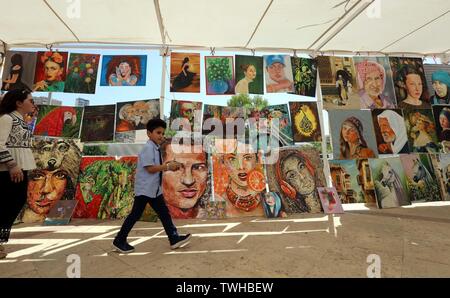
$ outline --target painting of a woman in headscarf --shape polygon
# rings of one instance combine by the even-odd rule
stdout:
[[[438,138],[441,143],[442,143],[444,147],[449,147],[450,143],[450,106],[448,105],[434,105],[433,108],[433,113],[435,117],[435,121],[436,125]],[[447,150],[444,151],[447,152]]]
[[[287,217],[281,202],[280,194],[276,192],[265,192],[267,193],[263,193],[262,192],[264,213],[267,218],[286,217]]]
[[[361,122],[358,118],[354,117],[349,117],[343,122],[341,126],[340,141],[340,159],[368,158],[372,158],[375,157],[374,151],[368,147],[363,135],[363,127]]]
[[[401,110],[392,110],[374,109],[372,113],[379,154],[390,154],[409,153],[407,133],[403,116]]]
[[[435,92],[435,93],[431,98],[431,103],[434,104],[449,104],[450,102],[450,73],[446,71],[442,70],[438,70],[438,71],[433,72],[431,80],[432,82],[432,86]]]
[[[386,83],[386,72],[384,66],[374,61],[364,60],[355,64],[359,89],[358,94],[359,92],[361,107],[363,109],[386,108],[394,108],[395,97],[394,90],[390,88],[389,92],[385,92]],[[392,82],[390,82],[389,87],[392,87]],[[354,62],[358,61],[356,56]]]

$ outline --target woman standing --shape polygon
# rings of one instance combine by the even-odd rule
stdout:
[[[31,113],[36,109],[29,89],[16,89],[6,93],[0,103],[0,182],[2,189],[4,201],[0,210],[0,258],[5,258],[6,254],[2,245],[8,241],[12,225],[25,203],[27,198],[27,171],[37,168],[35,162],[31,149],[31,138],[32,134],[23,118],[28,114]]]
[[[176,92],[191,85],[194,77],[196,74],[193,72],[189,71],[190,65],[189,61],[189,57],[185,57],[182,62],[181,68],[181,72],[175,78],[171,87],[171,92]]]

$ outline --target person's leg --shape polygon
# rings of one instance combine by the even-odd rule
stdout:
[[[165,202],[163,195],[154,198],[150,198],[149,202],[151,206],[157,214],[161,221],[168,237],[171,242],[178,237],[178,233],[176,228],[173,222],[168,209]]]
[[[115,239],[121,243],[126,243],[126,240],[129,233],[137,221],[139,220],[143,213],[146,205],[149,201],[150,198],[145,196],[136,196],[133,205],[132,210],[125,220],[120,230]]]

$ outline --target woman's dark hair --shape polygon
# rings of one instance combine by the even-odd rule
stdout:
[[[11,113],[17,109],[17,105],[16,103],[17,101],[24,102],[27,98],[30,93],[31,95],[31,90],[26,88],[22,88],[20,89],[15,89],[8,92],[4,95],[0,102],[0,115]]]
[[[245,72],[246,72],[250,65],[251,67],[251,64],[242,64],[241,66],[240,64],[240,69]]]
[[[182,65],[188,62],[189,61],[189,57],[185,57],[183,60]]]
[[[160,127],[166,129],[167,125],[165,121],[159,118],[154,118],[150,120],[149,120],[146,126],[147,130],[151,132],[156,129]]]

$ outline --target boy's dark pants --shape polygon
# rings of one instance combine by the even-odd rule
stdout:
[[[119,232],[116,237],[117,240],[121,242],[126,242],[127,237],[136,222],[139,220],[143,213],[147,203],[152,207],[157,214],[162,223],[169,240],[173,240],[178,234],[175,226],[172,221],[170,214],[165,202],[163,195],[161,195],[155,198],[152,198],[142,195],[135,197],[133,206],[131,212],[125,220]]]

